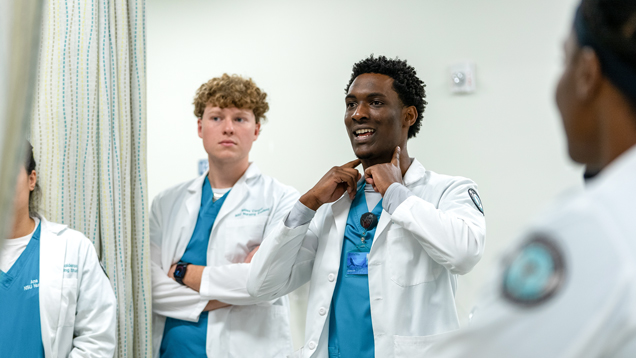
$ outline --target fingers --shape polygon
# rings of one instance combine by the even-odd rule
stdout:
[[[352,201],[355,196],[357,189],[357,181],[360,175],[358,171],[354,169],[340,168],[342,169],[339,174],[340,183],[343,183],[347,185],[346,191],[347,191]]]
[[[353,168],[357,167],[361,163],[360,159],[356,159],[354,160],[349,162],[341,166],[343,168]]]
[[[399,165],[400,159],[400,155],[401,149],[398,145],[395,149],[391,163],[399,168],[400,168],[400,163]]]
[[[256,246],[247,256],[244,261],[244,263],[251,263],[252,260],[254,256],[260,247],[260,245],[258,246]]]

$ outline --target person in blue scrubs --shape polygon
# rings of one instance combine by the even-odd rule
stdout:
[[[116,300],[109,281],[101,268],[93,245],[84,235],[65,226],[49,222],[38,213],[37,205],[40,195],[32,147],[27,143],[27,163],[19,169],[14,199],[14,218],[10,239],[4,240],[0,248],[0,336],[0,357],[66,357],[70,355],[80,354],[84,357],[113,357],[116,346]]]

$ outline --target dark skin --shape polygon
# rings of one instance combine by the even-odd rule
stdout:
[[[592,170],[601,170],[623,153],[636,144],[636,116],[626,97],[603,75],[600,62],[593,49],[585,47],[579,47],[575,35],[571,34],[564,44],[565,60],[565,68],[556,90],[556,101],[561,114],[564,127],[567,136],[569,155],[575,161],[585,165]]]
[[[300,198],[301,203],[314,211],[324,204],[336,201],[346,192],[353,201],[357,188],[357,182],[362,176],[356,168],[359,164],[363,165],[366,182],[383,196],[390,185],[394,183],[402,183],[402,179],[412,161],[407,152],[408,128],[416,122],[418,114],[415,106],[405,106],[393,88],[393,79],[386,75],[371,73],[359,75],[353,82],[346,96],[345,123],[352,147],[357,159],[343,165],[334,167],[311,189]]]

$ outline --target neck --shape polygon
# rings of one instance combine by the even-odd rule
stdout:
[[[602,115],[600,121],[601,125],[600,158],[600,168],[604,168],[625,152],[636,144],[636,117],[630,107],[625,103],[620,104],[614,103],[614,105],[607,108],[612,108],[612,110]]]
[[[220,189],[233,187],[234,185],[241,177],[249,167],[249,162],[247,158],[239,163],[227,163],[216,161],[209,159],[209,169],[208,178],[212,187]]]
[[[363,171],[374,165],[387,163],[391,162],[393,156],[393,152],[389,153],[384,153],[376,157],[371,158],[367,159],[360,159],[363,166]],[[408,154],[407,146],[405,144],[400,146],[401,147],[400,160],[400,168],[403,177],[409,168],[413,160]]]
[[[27,207],[26,210],[22,210],[16,214],[13,225],[13,229],[10,238],[14,239],[15,238],[19,238],[30,234],[34,230],[35,226],[35,221],[29,216]]]

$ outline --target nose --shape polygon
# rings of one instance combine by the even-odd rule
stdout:
[[[367,119],[368,117],[368,108],[364,103],[360,103],[355,109],[352,115],[352,119],[355,121],[359,121],[363,119]]]
[[[234,121],[230,118],[228,118],[223,120],[223,125],[222,123],[223,129],[223,133],[227,135],[230,135],[234,133],[233,122]]]

